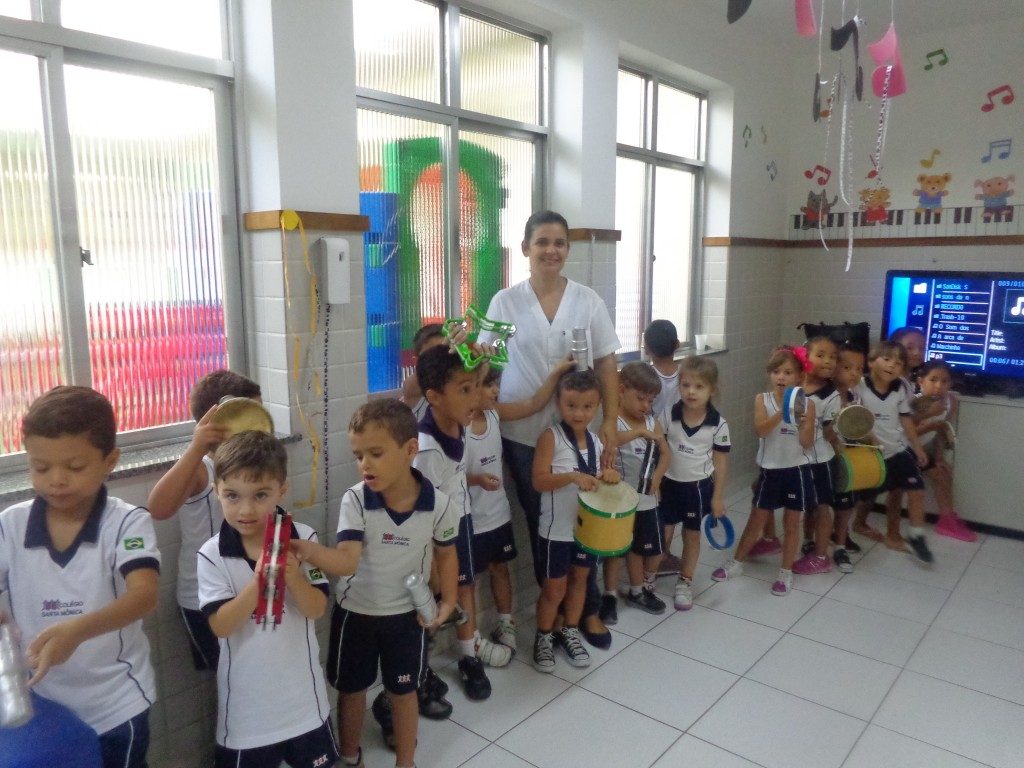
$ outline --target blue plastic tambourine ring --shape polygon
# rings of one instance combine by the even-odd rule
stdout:
[[[782,409],[783,421],[788,424],[795,424],[800,421],[806,409],[806,396],[802,388],[798,386],[792,386],[785,389],[782,400]]]
[[[706,515],[703,521],[703,529],[705,537],[712,548],[719,550],[724,550],[732,547],[735,540],[735,530],[733,525],[727,516],[716,518],[712,515]],[[716,540],[712,532],[720,522],[724,533],[724,541]]]

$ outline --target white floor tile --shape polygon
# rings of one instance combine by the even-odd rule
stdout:
[[[1014,607],[977,597],[953,594],[935,620],[935,626],[995,643],[1008,646],[1024,651],[1024,609]]]
[[[814,605],[791,629],[791,633],[887,663],[904,666],[927,629],[927,625],[892,616],[838,601],[826,597]]]
[[[998,768],[1019,768],[1024,750],[1024,707],[912,672],[904,671],[873,721],[879,725],[955,753]]]
[[[971,597],[978,597],[1019,608],[1024,608],[1024,572],[1018,572],[972,563],[967,569],[957,587],[956,594]]]
[[[690,729],[690,734],[769,768],[839,768],[866,725],[859,720],[749,680],[740,680],[719,702]]]
[[[921,623],[930,623],[938,613],[949,595],[948,590],[882,575],[864,570],[849,574],[828,593],[829,598]]]
[[[533,768],[531,764],[519,758],[500,747],[492,744],[462,764],[461,768]]]
[[[951,590],[955,587],[969,564],[972,553],[960,553],[954,556],[936,554],[935,561],[932,565],[925,565],[908,553],[894,551],[883,546],[873,548],[856,566],[857,571],[864,570],[906,580]]]
[[[419,766],[458,766],[489,745],[488,741],[472,733],[450,720],[436,721],[419,718],[415,759]],[[379,727],[369,712],[365,715],[361,737],[364,761],[368,765],[394,765],[395,754],[385,747]]]
[[[695,602],[700,605],[782,630],[787,630],[818,600],[818,596],[795,589],[789,594],[781,597],[773,595],[767,582],[741,575],[718,584],[701,594]]]
[[[577,768],[582,765],[591,768],[621,768],[624,759],[621,750],[613,748],[616,738],[628,737],[630,767],[643,768],[652,765],[681,734],[676,730],[577,687],[573,687],[500,739],[498,745],[540,768]]]
[[[638,640],[581,681],[580,685],[590,691],[682,731],[686,729],[714,704],[738,678],[734,675]]]
[[[979,549],[972,563],[1019,572],[1024,572],[1024,541],[997,537],[989,535]]]
[[[745,677],[866,721],[870,720],[900,672],[900,668],[787,633],[748,673]]]
[[[699,606],[694,606],[691,610],[677,613],[644,636],[644,641],[688,657],[737,674],[744,674],[782,635],[781,631]]]
[[[968,688],[1024,705],[1024,652],[933,627],[928,632],[905,668]]]
[[[539,674],[531,666],[514,660],[506,667],[486,670],[492,685],[492,695],[485,701],[471,701],[465,695],[461,684],[457,667],[454,663],[436,672],[448,683],[450,688],[448,697],[454,708],[451,719],[471,731],[489,740],[493,741],[520,723],[569,687],[569,683],[553,675]]]
[[[680,766],[689,766],[713,768],[757,768],[756,764],[688,734],[682,737],[654,764],[653,768],[680,768]]]
[[[843,768],[878,768],[882,766],[900,766],[900,768],[983,768],[981,764],[895,732],[871,724],[861,737],[847,761],[843,764]]]

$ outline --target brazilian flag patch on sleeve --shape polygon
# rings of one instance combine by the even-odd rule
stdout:
[[[124,549],[128,551],[139,550],[144,549],[144,541],[143,537],[128,537],[123,540]]]
[[[311,568],[308,573],[309,580],[312,581],[324,580],[325,578],[324,573],[320,569],[316,568]]]

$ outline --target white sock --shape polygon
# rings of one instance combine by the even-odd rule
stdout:
[[[358,766],[361,756],[359,752],[354,756],[341,756],[342,761],[345,765],[352,766]]]
[[[618,596],[615,590],[610,590],[606,589],[604,592],[604,596],[609,596],[614,597]]]
[[[923,537],[925,532],[923,527],[909,526],[909,532],[913,538]]]
[[[643,576],[644,586],[653,591],[655,583],[656,577],[656,573],[649,571],[644,570]]]
[[[630,594],[635,597],[639,596],[642,592],[642,586],[638,586],[630,585]]]
[[[512,613],[499,613],[498,616],[499,621],[506,623],[512,623]]]
[[[458,643],[463,656],[467,656],[471,657],[475,656],[476,650],[476,637],[465,640],[459,640]]]
[[[679,581],[688,585],[692,585],[692,581],[691,579],[681,575],[678,578]]]

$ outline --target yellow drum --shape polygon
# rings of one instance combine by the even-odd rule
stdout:
[[[852,445],[846,447],[836,458],[837,471],[836,488],[837,492],[846,492],[871,489],[881,487],[886,479],[886,466],[881,450],[873,446],[861,445]]]
[[[597,490],[581,492],[578,497],[579,505],[574,535],[576,543],[585,551],[600,557],[609,557],[623,555],[632,544],[635,511],[639,501],[639,493],[625,483],[607,484],[601,482]]]
[[[261,431],[272,435],[274,431],[272,418],[269,412],[258,402],[252,399],[243,397],[226,397],[221,399],[218,409],[212,418],[212,422],[226,428],[228,438],[242,431],[252,430]]]

